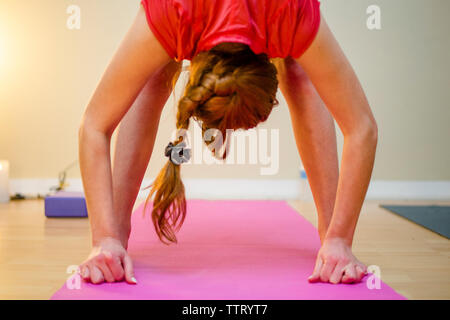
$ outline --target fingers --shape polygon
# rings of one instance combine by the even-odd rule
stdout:
[[[83,280],[87,282],[91,282],[95,284],[98,284],[104,282],[104,277],[102,271],[98,268],[90,261],[81,264],[80,267],[80,274]]]
[[[102,272],[104,280],[111,283],[115,281],[114,277],[106,261],[106,257],[104,253],[102,253],[98,255],[93,259],[94,261],[95,266]]]
[[[137,282],[134,276],[133,264],[131,259],[128,254],[125,254],[122,260],[125,273],[125,280],[130,284],[137,284]]]
[[[123,278],[125,273],[120,260],[119,256],[113,256],[110,252],[106,252],[96,256],[86,263],[82,264],[80,267],[80,273],[83,280],[97,284],[105,282],[110,282],[121,281]]]
[[[79,266],[80,270],[80,274],[83,280],[88,281],[90,281],[90,273],[89,266],[87,264],[83,264]]]
[[[357,276],[356,269],[354,264],[350,264],[345,268],[345,272],[343,277],[342,278],[342,283],[346,283],[347,284],[356,282],[357,278]]]
[[[323,282],[328,282],[334,270],[336,265],[336,262],[337,261],[329,259],[331,260],[326,260],[322,269],[320,273],[320,280]]]
[[[120,258],[116,255],[114,256],[110,253],[108,252],[104,252],[106,264],[109,269],[110,270],[115,281],[119,281],[123,280],[124,274],[124,270],[122,266]]]
[[[91,265],[89,269],[90,269],[90,279],[92,283],[97,284],[103,283],[105,279],[104,278],[102,271],[94,265]]]
[[[365,267],[363,267],[357,264],[355,268],[356,274],[356,282],[360,282],[363,279],[367,272]]]
[[[312,283],[320,281],[320,273],[323,263],[321,257],[317,257],[315,266],[312,274],[308,279],[308,281]]]
[[[342,261],[336,263],[336,260],[329,260],[324,263],[322,259],[318,257],[316,263],[314,270],[312,274],[307,280],[312,283],[317,282],[328,282],[333,284],[344,283],[348,284],[360,282],[364,276],[367,272],[365,266],[361,264],[350,263]]]
[[[136,284],[136,280],[134,277],[133,265],[131,259],[127,253],[123,243],[116,239],[110,238],[106,238],[99,242],[93,247],[91,252],[86,261],[80,265],[80,273],[84,281],[89,281],[95,284],[106,282],[110,283],[126,279],[128,283]]]
[[[335,284],[336,284],[340,283],[345,270],[346,264],[345,262],[338,262],[338,263],[334,269],[331,276],[330,275],[329,282]]]
[[[366,266],[357,259],[353,254],[351,250],[351,246],[343,240],[339,238],[332,238],[324,242],[317,256],[316,263],[313,273],[308,279],[311,282],[327,282],[335,284],[342,283],[353,283],[360,282],[367,272]]]
[[[105,279],[101,270],[93,264],[87,263],[88,264],[83,264],[80,268],[80,272],[81,276],[84,281],[91,282],[95,284],[99,284],[103,282],[104,282]]]
[[[329,282],[334,284],[343,283],[347,284],[360,282],[367,273],[365,266],[352,263],[346,264],[343,262],[338,262],[337,264],[332,260],[326,261],[324,264],[321,259],[317,261],[313,274],[307,279],[311,282]]]
[[[367,269],[364,265],[356,264],[352,264],[345,268],[345,273],[343,277],[342,278],[342,282],[345,283],[357,283],[361,281],[367,273]]]
[[[357,271],[358,269],[361,270],[363,273],[363,275],[367,275],[367,268],[364,264],[360,263],[358,263],[356,267],[357,267]]]

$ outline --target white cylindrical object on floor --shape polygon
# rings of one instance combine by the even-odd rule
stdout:
[[[9,162],[6,160],[0,160],[0,202],[1,202],[5,203],[10,201],[9,180]]]

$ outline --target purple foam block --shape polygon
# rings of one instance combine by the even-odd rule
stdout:
[[[45,215],[48,217],[88,217],[85,198],[83,192],[68,192],[60,191],[53,195],[45,197]]]

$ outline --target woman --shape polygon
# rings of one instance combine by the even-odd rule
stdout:
[[[353,236],[372,172],[377,142],[377,126],[362,88],[353,70],[320,13],[318,0],[253,1],[249,0],[179,0],[161,1],[143,0],[137,16],[102,78],[84,113],[79,132],[79,158],[92,232],[93,249],[86,261],[79,266],[82,278],[93,283],[111,282],[125,280],[131,284],[136,283],[131,260],[126,251],[131,228],[130,217],[152,150],[162,109],[172,89],[170,82],[178,77],[183,59],[191,60],[189,84],[178,104],[177,119],[178,138],[165,148],[169,160],[152,186],[151,194],[154,198],[152,217],[158,235],[162,241],[176,242],[175,232],[181,225],[185,216],[184,188],[180,178],[180,166],[186,160],[186,154],[180,156],[185,139],[183,133],[191,119],[198,120],[204,130],[217,129],[219,133],[226,133],[226,129],[249,129],[266,120],[276,102],[275,96],[278,84],[288,103],[298,149],[307,173],[318,213],[318,227],[321,243],[310,282],[349,283],[360,282],[367,269],[351,252]],[[344,143],[341,168],[339,173],[333,116],[343,133]],[[113,170],[110,159],[110,138],[120,121]],[[224,142],[214,145],[214,155],[222,159],[227,155],[218,151]]]

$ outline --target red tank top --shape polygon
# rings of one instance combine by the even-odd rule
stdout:
[[[296,58],[300,57],[312,42],[317,32],[320,22],[320,2],[316,0],[140,0],[146,12],[149,26],[156,37],[172,59],[179,61],[185,59],[190,60],[199,52],[208,50],[222,42],[237,42],[247,44],[255,54],[266,53],[270,58],[290,56]]]

